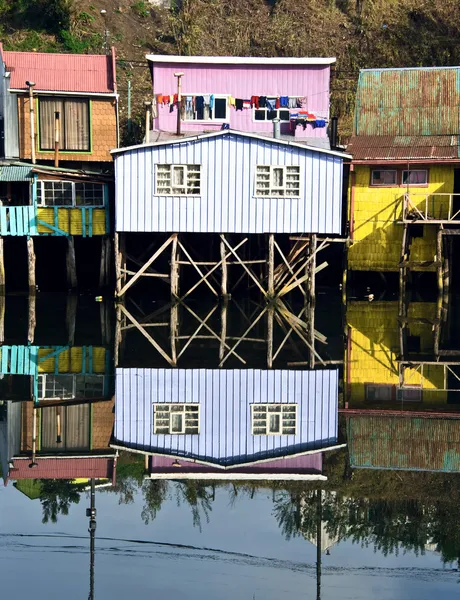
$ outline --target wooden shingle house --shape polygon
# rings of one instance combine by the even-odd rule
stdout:
[[[181,297],[198,282],[217,295],[229,295],[244,277],[264,295],[271,297],[314,280],[316,254],[326,238],[340,238],[343,230],[342,207],[343,167],[347,156],[331,147],[330,134],[334,128],[329,111],[329,88],[330,68],[336,59],[312,58],[269,58],[148,56],[153,85],[153,101],[146,120],[153,112],[152,129],[148,129],[145,144],[113,151],[116,182],[116,240],[117,294],[120,298],[142,275],[156,276],[170,284],[173,297]],[[211,283],[220,274],[220,284]]]
[[[100,237],[103,246],[109,246],[110,222],[109,207],[109,185],[112,180],[112,162],[110,150],[118,146],[118,101],[114,51],[109,55],[76,55],[5,51],[0,43],[0,235],[3,243],[3,237],[25,237],[28,241],[29,265],[29,288],[35,289],[34,258],[34,239],[46,236],[67,237],[69,250],[69,286],[76,287],[74,236],[85,238]],[[103,283],[107,283],[108,260],[101,266]],[[103,251],[108,255],[109,247]],[[3,250],[0,254],[3,262]]]

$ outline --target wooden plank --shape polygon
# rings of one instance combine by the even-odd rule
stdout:
[[[222,359],[218,367],[222,367],[223,365],[232,353],[235,353],[235,350],[244,339],[249,332],[258,322],[264,315],[268,308],[269,307],[265,307],[258,316],[247,329],[242,336],[231,349],[227,355]]]
[[[66,264],[67,276],[67,281],[69,289],[74,290],[76,289],[78,284],[77,277],[76,260],[74,239],[73,236],[69,236],[67,240]]]
[[[274,297],[275,290],[274,283],[274,234],[270,233],[268,237],[268,294],[270,297]],[[273,325],[273,318],[272,323]]]
[[[4,236],[9,234],[8,222],[7,215],[8,208],[6,207],[0,207],[0,235]]]
[[[4,256],[4,241],[3,237],[0,236],[0,294],[4,294],[5,288],[5,277]]]
[[[14,236],[18,236],[17,226],[16,211],[16,207],[10,207],[9,210],[9,222],[10,234]]]
[[[223,297],[228,297],[228,275],[227,262],[225,256],[226,255],[224,243],[221,238],[220,243],[220,252],[222,267],[221,293]]]
[[[116,296],[119,297],[123,296],[126,292],[139,278],[148,268],[162,253],[177,236],[174,232],[162,245],[149,259],[137,273],[137,274],[128,281],[126,283],[120,291],[116,293]]]
[[[237,261],[244,269],[265,297],[267,296],[267,293],[262,286],[257,278],[247,266],[241,261],[240,257],[236,254],[236,250],[233,249],[224,237],[223,238],[221,234],[221,238],[226,246],[228,247],[229,251],[233,254]]]
[[[28,268],[28,280],[29,294],[35,295],[36,291],[36,260],[34,246],[34,242],[32,237],[28,236],[27,241]]]
[[[184,353],[193,340],[196,338],[201,330],[205,326],[207,322],[218,308],[218,304],[216,304],[208,313],[204,320],[199,319],[200,324],[192,336],[190,336],[187,342],[183,347],[177,357],[178,360]]]
[[[187,258],[188,258],[192,265],[200,275],[201,279],[198,283],[204,282],[210,289],[213,294],[218,297],[219,295],[215,289],[214,289],[210,283],[205,277],[204,273],[201,270],[184,247],[180,241],[179,245],[182,250]]]

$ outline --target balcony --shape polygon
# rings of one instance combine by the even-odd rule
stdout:
[[[455,224],[460,225],[460,194],[448,193],[438,193],[432,194],[416,192],[418,193],[409,192],[404,194],[402,201],[402,220],[399,222],[410,224],[412,223],[425,225],[430,224],[436,225],[447,224]]]

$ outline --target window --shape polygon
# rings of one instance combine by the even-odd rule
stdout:
[[[297,405],[293,404],[251,404],[251,413],[252,435],[296,435],[297,411]]]
[[[283,122],[290,122],[290,112],[288,108],[283,108],[271,110],[267,107],[257,109],[254,106],[253,111],[253,121],[271,121],[276,118],[278,118]],[[267,101],[275,103],[274,102],[278,99],[275,97],[267,97]]]
[[[365,395],[366,401],[371,402],[392,402],[395,398],[396,385],[372,384],[365,384]]]
[[[402,170],[402,185],[427,185],[428,181],[428,171],[425,169],[420,169],[416,170]]]
[[[397,394],[399,401],[408,402],[422,402],[423,396],[423,389],[419,386],[413,386],[409,387],[399,388]]]
[[[37,184],[37,203],[41,206],[104,206],[104,184],[86,183],[77,183],[65,181],[39,181]]]
[[[39,98],[39,124],[40,146],[40,151],[54,151],[55,145],[55,127],[56,113],[59,113],[60,131],[59,147],[61,151],[84,152],[90,151],[90,131],[89,108],[89,99]]]
[[[257,166],[256,175],[255,196],[262,196],[300,197],[300,167],[296,166]]]
[[[214,97],[214,101],[212,109],[209,104],[197,104],[196,98],[201,96],[184,94],[183,97],[184,106],[183,119],[185,121],[216,121],[223,122],[228,120],[228,97]]]
[[[157,165],[156,176],[156,195],[200,195],[201,165],[162,165]]]
[[[371,179],[371,184],[376,186],[380,185],[385,186],[397,185],[397,170],[372,170]]]
[[[154,404],[154,434],[199,434],[199,404],[162,404]]]
[[[38,399],[62,399],[85,398],[100,398],[104,396],[104,375],[76,375],[72,374],[66,375],[55,375],[47,374],[45,375],[40,375],[38,379]]]

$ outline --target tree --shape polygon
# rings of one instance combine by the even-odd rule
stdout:
[[[42,505],[43,516],[42,521],[45,524],[49,522],[56,523],[59,514],[68,515],[71,504],[78,504],[80,500],[80,495],[84,488],[84,484],[76,485],[70,480],[60,480],[52,479],[50,480],[40,480],[41,488],[40,501]]]

